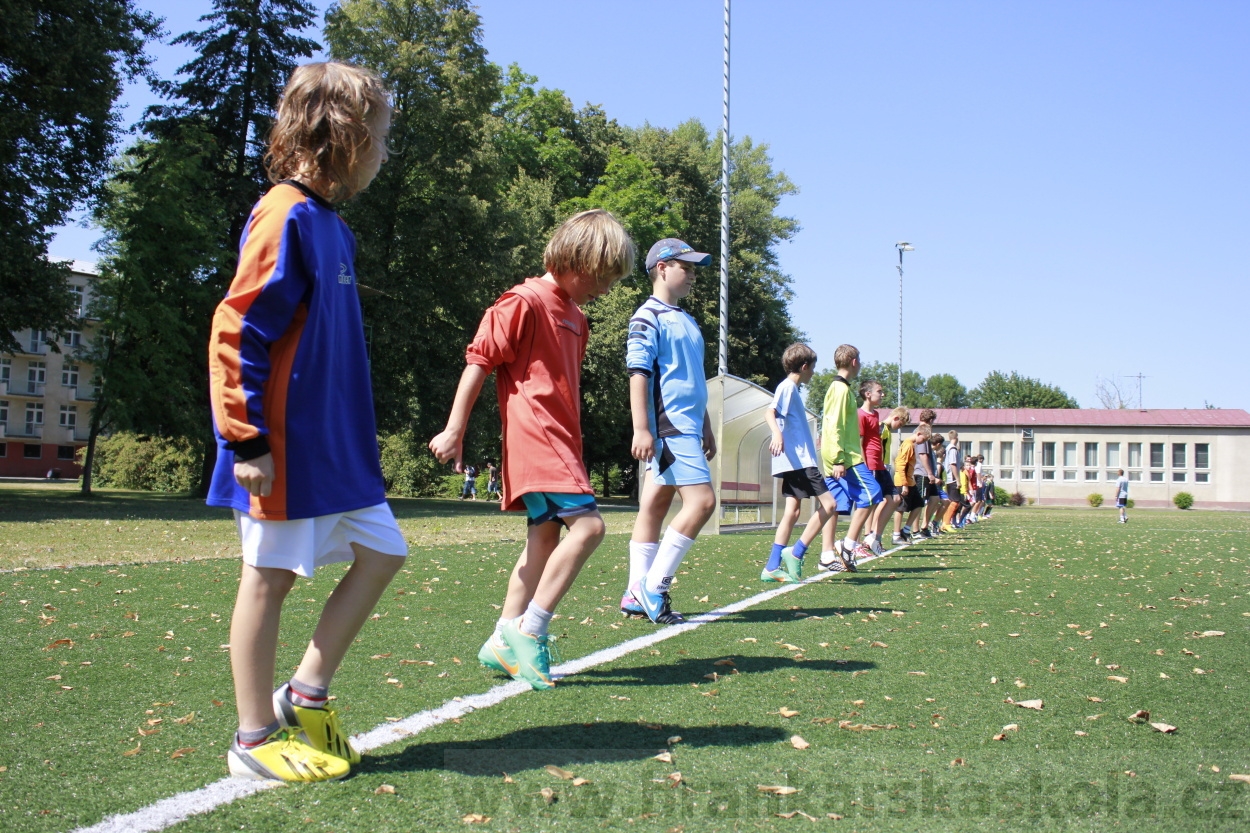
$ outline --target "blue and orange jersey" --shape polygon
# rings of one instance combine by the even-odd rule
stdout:
[[[290,520],[320,516],[373,506],[386,500],[380,467],[370,377],[354,264],[355,238],[330,204],[297,183],[284,182],[271,189],[253,208],[241,241],[238,268],[228,292],[215,311],[209,345],[210,397],[219,450],[208,497],[209,505],[231,507],[265,520]],[[272,452],[276,477],[269,497],[254,497],[236,483],[232,470],[236,459],[251,459]]]

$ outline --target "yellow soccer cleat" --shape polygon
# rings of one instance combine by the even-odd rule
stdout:
[[[268,742],[249,748],[240,745],[236,736],[230,747],[227,755],[230,774],[238,777],[253,780],[291,782],[314,782],[341,779],[349,774],[350,766],[346,760],[320,752],[307,744],[293,738],[286,731],[275,734]]]
[[[310,708],[293,705],[289,698],[289,682],[274,692],[273,699],[275,714],[281,726],[289,731],[291,737],[319,751],[342,759],[351,764],[360,763],[361,757],[351,744],[346,734],[341,728],[336,711],[332,708]]]

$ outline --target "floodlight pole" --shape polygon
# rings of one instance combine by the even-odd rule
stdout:
[[[730,195],[729,177],[730,165],[729,142],[730,108],[730,0],[724,1],[723,52],[723,90],[721,198],[720,251],[720,310],[718,371],[721,376],[727,375],[728,332],[729,276],[729,217]]]
[[[905,241],[900,241],[895,244],[899,255],[899,262],[897,267],[899,276],[899,349],[897,375],[897,401],[896,406],[903,406],[902,387],[903,360],[903,256],[905,251],[913,251],[914,247]]]

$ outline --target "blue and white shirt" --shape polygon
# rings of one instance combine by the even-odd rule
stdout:
[[[779,383],[774,396],[772,406],[781,430],[784,446],[783,454],[771,458],[771,472],[775,477],[793,471],[819,467],[816,461],[814,443],[808,420],[808,414],[801,397],[798,385],[788,376]]]
[[[650,427],[657,438],[688,434],[702,438],[708,397],[704,368],[704,340],[696,320],[685,311],[651,296],[638,309],[630,321],[626,349],[626,365],[630,375],[642,374],[650,379],[648,410]]]

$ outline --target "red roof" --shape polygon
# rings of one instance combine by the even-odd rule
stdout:
[[[1055,426],[1156,427],[1231,428],[1250,428],[1250,412],[1240,409],[970,409],[935,409],[937,416],[934,424],[939,428],[950,426],[1005,426],[1028,427]],[[920,409],[910,408],[912,419],[916,421]]]

